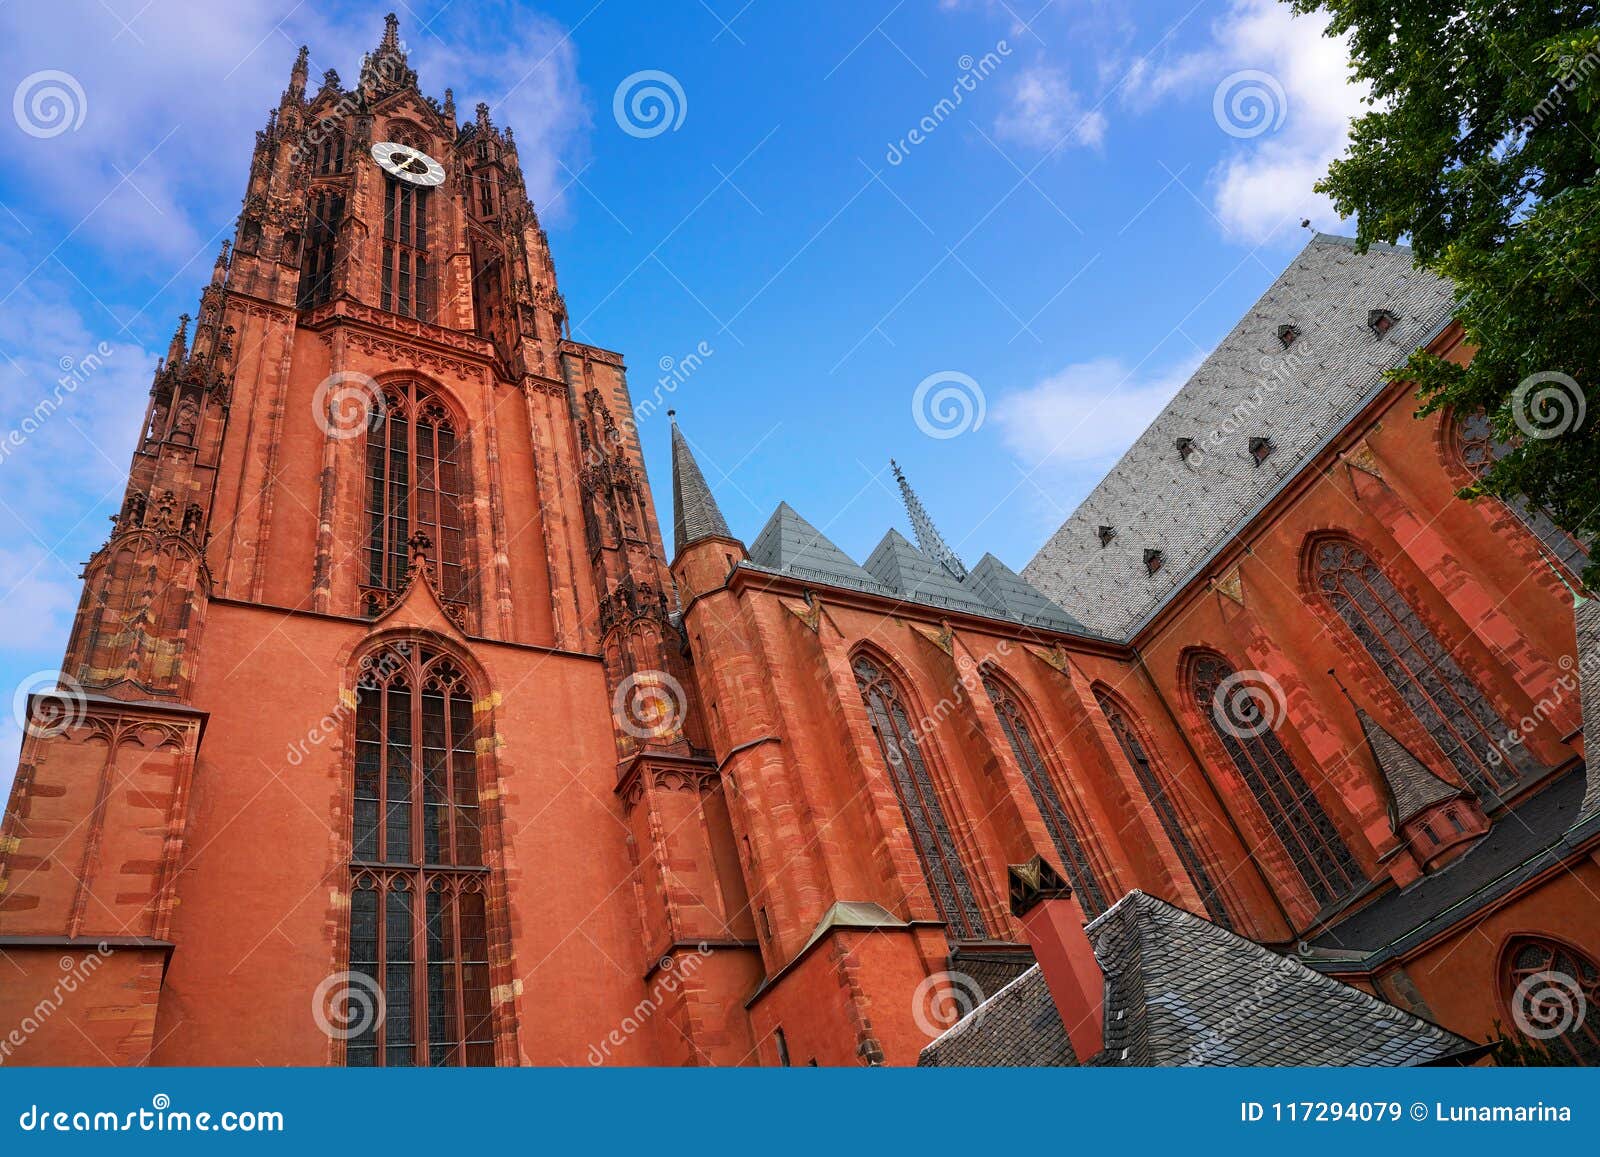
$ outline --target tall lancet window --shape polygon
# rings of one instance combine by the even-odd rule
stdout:
[[[853,669],[904,818],[916,848],[921,868],[941,917],[946,921],[951,939],[965,940],[983,939],[987,934],[978,904],[928,768],[917,734],[896,687],[874,662],[863,656],[854,660]]]
[[[1191,683],[1195,699],[1314,898],[1324,905],[1344,896],[1361,882],[1361,871],[1329,815],[1273,729],[1271,716],[1242,686],[1232,666],[1218,654],[1203,654],[1192,664]]]
[[[1488,804],[1525,772],[1536,766],[1524,746],[1507,744],[1508,726],[1370,556],[1352,541],[1334,540],[1316,545],[1313,560],[1315,582],[1322,596],[1339,615],[1463,780]]]
[[[1116,740],[1182,864],[1212,920],[1225,928],[1233,928],[1215,883],[1181,821],[1165,780],[1164,770],[1156,766],[1128,713],[1106,692],[1096,688],[1096,699]]]
[[[358,682],[353,786],[349,966],[374,1007],[381,992],[383,1016],[361,1016],[349,1027],[361,1030],[345,1044],[349,1066],[494,1065],[494,1019],[490,995],[488,883],[481,832],[473,691],[460,667],[450,657],[402,642],[373,655]]]
[[[297,306],[302,309],[312,308],[329,300],[333,290],[337,239],[344,215],[344,194],[337,189],[323,188],[313,193],[304,241]]]
[[[383,194],[383,259],[381,273],[381,305],[382,309],[426,321],[432,321],[428,253],[428,199],[430,190],[386,175]]]
[[[454,415],[422,385],[413,381],[386,386],[382,412],[373,416],[367,439],[369,540],[367,563],[367,586],[392,591],[403,586],[409,566],[408,540],[420,531],[430,539],[429,556],[437,568],[441,596],[449,603],[467,603],[470,577],[464,562],[465,530],[466,444],[458,435]]]
[[[1006,688],[992,677],[984,677],[984,686],[998,717],[1014,758],[1032,797],[1049,831],[1058,857],[1085,913],[1093,917],[1107,908],[1106,897],[1095,877],[1085,849],[1072,823],[1060,794],[1036,745],[1022,707]]]

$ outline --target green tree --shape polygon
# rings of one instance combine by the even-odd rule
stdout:
[[[1500,0],[1287,0],[1301,14],[1322,9],[1332,16],[1328,34],[1350,44],[1353,74],[1371,85],[1370,108],[1353,125],[1349,150],[1318,184],[1343,215],[1356,217],[1359,243],[1410,241],[1417,263],[1452,280],[1458,295],[1457,316],[1477,354],[1465,369],[1421,352],[1391,375],[1419,383],[1422,411],[1484,409],[1499,439],[1512,447],[1465,496],[1525,497],[1587,543],[1600,532],[1600,412],[1600,355],[1600,6],[1552,0],[1524,4]],[[1600,558],[1585,571],[1586,586],[1600,589]]]

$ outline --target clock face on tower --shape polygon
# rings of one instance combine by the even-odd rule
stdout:
[[[445,170],[440,163],[421,150],[395,142],[378,142],[371,147],[371,156],[380,167],[398,179],[418,186],[429,187],[440,185],[445,179]]]

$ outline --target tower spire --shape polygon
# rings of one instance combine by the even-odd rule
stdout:
[[[671,425],[674,519],[674,550],[680,552],[691,543],[710,537],[733,538],[731,532],[677,423],[675,411],[669,411]]]
[[[916,495],[896,462],[891,458],[891,465],[897,480],[919,548],[926,555],[941,566],[959,581],[965,580],[968,573],[962,561],[943,539],[934,525],[931,518]]]

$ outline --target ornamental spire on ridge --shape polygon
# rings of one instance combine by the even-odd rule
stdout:
[[[674,519],[674,550],[679,552],[692,543],[708,537],[734,538],[676,421],[675,411],[669,411],[671,430]]]
[[[891,458],[891,466],[896,476],[918,546],[924,555],[941,566],[959,581],[965,581],[968,573],[963,563],[938,532],[928,514],[895,461]]]
[[[1334,671],[1330,670],[1340,690],[1351,704],[1375,763],[1389,788],[1394,807],[1393,823],[1396,830],[1431,806],[1465,794],[1464,790],[1448,782],[1431,770],[1416,755],[1355,702]]]

